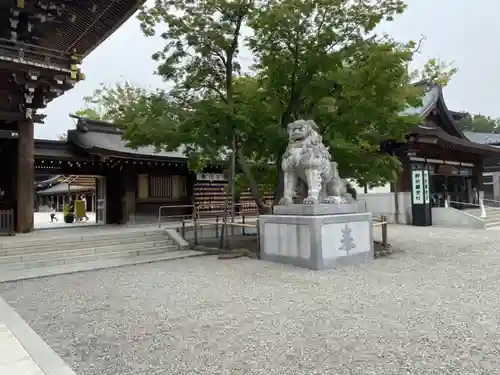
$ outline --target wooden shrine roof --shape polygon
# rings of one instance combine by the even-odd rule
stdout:
[[[140,147],[136,149],[129,147],[126,141],[122,139],[124,131],[112,124],[107,122],[91,120],[79,117],[75,117],[78,121],[76,129],[68,130],[68,141],[79,149],[87,153],[119,158],[143,159],[154,160],[167,160],[187,161],[187,158],[182,151],[169,152],[163,151],[158,151],[153,147]]]
[[[409,108],[402,113],[404,115],[419,115],[423,120],[423,124],[414,128],[410,134],[410,138],[412,142],[432,143],[451,148],[485,156],[500,156],[500,149],[486,144],[477,143],[467,137],[459,128],[455,120],[461,118],[462,113],[450,111],[447,107],[443,97],[443,92],[441,87],[437,85],[425,85],[421,83],[425,91],[422,97],[422,106],[414,108]]]
[[[473,142],[481,144],[500,145],[500,134],[494,133],[487,133],[475,132],[465,131],[464,133],[467,138]]]
[[[47,20],[40,27],[40,37],[37,42],[38,46],[64,53],[71,53],[75,52],[80,55],[86,56],[135,13],[135,12],[146,0],[80,0],[76,1],[55,2],[50,5],[57,7],[46,12]],[[39,6],[37,1],[25,1],[22,10],[33,14],[37,14],[43,11]],[[0,9],[9,9],[13,2],[9,0],[0,0]]]
[[[422,143],[431,143],[450,148],[459,150],[463,150],[469,153],[491,157],[492,156],[500,156],[500,148],[489,145],[472,142],[466,138],[460,138],[451,135],[439,127],[434,127],[420,126],[416,131],[412,133],[412,137],[410,138],[413,142]]]

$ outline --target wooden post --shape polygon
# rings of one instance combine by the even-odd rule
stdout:
[[[198,245],[198,240],[197,223],[197,219],[195,216],[194,221],[194,241],[195,245]]]
[[[382,225],[382,246],[384,250],[387,249],[388,244],[387,231],[387,223],[386,216],[382,215],[381,217]]]
[[[219,226],[219,215],[216,215],[216,224],[215,228],[216,234],[215,232],[215,237],[218,238]]]
[[[30,120],[19,122],[18,141],[18,159],[17,182],[17,200],[16,231],[20,233],[25,233],[33,231],[34,227],[34,196],[35,190],[34,183],[35,179],[34,162],[34,123]]]
[[[245,233],[245,216],[246,215],[242,214],[242,225],[243,223],[242,230],[242,234],[244,237]]]
[[[261,252],[260,243],[260,221],[258,218],[256,223],[257,237],[257,258],[260,259]]]

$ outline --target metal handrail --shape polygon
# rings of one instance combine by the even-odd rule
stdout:
[[[487,205],[488,208],[497,209],[495,210],[500,210],[500,201],[491,199],[483,199],[483,201],[497,203],[498,205],[499,206],[495,206]]]
[[[190,215],[168,215],[162,216],[161,214],[163,209],[188,208],[193,208],[191,216],[196,218],[196,205],[163,205],[165,206],[160,206],[158,209],[158,226],[160,229],[161,225],[161,221],[162,217],[164,218],[168,217],[173,218],[177,217],[178,218],[183,218]]]
[[[467,216],[477,219],[483,220],[485,218],[483,217],[477,217],[477,216],[465,211],[453,208],[454,207],[446,207],[457,212],[459,212],[464,215]]]
[[[464,202],[455,201],[447,200],[449,206],[449,203],[456,203],[458,204],[472,206],[477,207],[481,209],[481,213],[480,218],[485,218],[487,215],[486,208],[483,202],[483,199],[479,199],[479,204]],[[460,211],[467,215],[471,216],[476,217],[476,216],[466,212],[459,210],[456,211]],[[446,207],[449,208],[454,208],[452,207]]]

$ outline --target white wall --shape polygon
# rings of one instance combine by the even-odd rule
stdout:
[[[390,223],[395,223],[395,216],[396,211],[395,206],[395,200],[394,193],[388,192],[390,193],[376,193],[360,194],[357,198],[361,209],[367,212],[371,212],[375,216],[386,215],[386,220]],[[411,192],[403,192],[398,193],[399,213],[398,218],[400,224],[411,224]]]

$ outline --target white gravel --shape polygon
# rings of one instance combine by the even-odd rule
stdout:
[[[368,265],[318,272],[247,259],[221,260],[209,257],[187,259],[28,280],[0,285],[0,293],[79,375],[228,374],[381,374],[498,374],[500,367],[499,293],[500,283],[500,231],[479,231],[391,226],[389,230],[390,242],[403,251]]]

